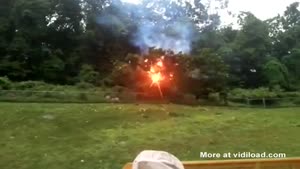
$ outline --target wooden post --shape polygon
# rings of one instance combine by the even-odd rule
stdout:
[[[264,107],[265,109],[266,107],[266,103],[265,98],[262,99]]]
[[[246,98],[247,105],[250,106],[250,102],[249,98]]]

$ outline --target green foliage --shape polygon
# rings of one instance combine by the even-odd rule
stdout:
[[[79,89],[87,89],[94,88],[94,85],[90,83],[82,82],[82,81],[78,83],[77,82],[76,87]]]
[[[43,95],[44,98],[49,98],[53,97],[53,94],[50,92],[44,92]]]
[[[128,63],[122,62],[116,62],[113,70],[110,76],[110,80],[111,79],[113,84],[115,85],[129,87],[133,87],[135,84],[134,74],[136,73],[133,67],[131,67]]]
[[[229,94],[229,97],[234,98],[273,98],[278,96],[277,92],[271,91],[267,88],[261,87],[262,88],[252,89],[241,89],[239,88],[231,90]]]
[[[290,72],[293,76],[291,76],[294,81],[294,82],[300,80],[300,48],[298,49],[293,49],[290,54],[284,57],[283,58],[283,62],[287,67]]]
[[[278,85],[285,88],[289,88],[289,75],[288,70],[285,65],[280,62],[276,59],[272,59],[266,63],[263,69],[264,73],[270,87],[274,87],[274,86]]]
[[[61,80],[61,76],[64,72],[65,68],[65,64],[62,59],[55,55],[51,55],[49,59],[45,60],[43,63],[42,69],[45,80],[52,82],[59,82]]]
[[[23,64],[18,61],[10,61],[9,59],[3,58],[5,59],[0,60],[0,75],[6,76],[7,75],[10,79],[15,80],[23,80],[27,75],[27,71],[22,68],[24,68],[24,64]]]
[[[217,14],[209,15],[209,9],[205,8],[203,2],[198,0],[193,2],[179,1],[175,3],[171,1],[159,0],[154,4],[149,0],[144,0],[141,4],[133,5],[119,1],[69,0],[18,0],[10,1],[0,0],[0,76],[5,76],[14,81],[43,81],[55,84],[76,84],[86,89],[91,87],[78,82],[112,87],[118,85],[130,88],[145,86],[140,80],[136,80],[139,56],[142,51],[131,41],[137,31],[137,26],[143,23],[145,19],[156,24],[167,23],[168,18],[179,20],[191,24],[191,30],[197,30],[192,34],[195,40],[191,45],[192,57],[179,54],[174,57],[179,64],[176,74],[176,84],[172,85],[179,90],[199,96],[223,90],[227,87],[238,88],[254,88],[263,86],[267,84],[271,87],[278,85],[286,89],[298,89],[300,82],[300,54],[299,50],[300,24],[300,14],[298,1],[289,5],[283,15],[279,15],[266,21],[262,21],[249,12],[242,12],[239,16],[240,31],[229,26],[218,29],[220,18]],[[153,46],[148,53],[154,57],[164,55],[166,51],[160,50],[154,50],[158,46]],[[57,86],[44,85],[40,84],[32,88],[40,90],[45,89],[56,90]],[[177,36],[173,28],[166,24],[167,29],[166,33],[172,37]],[[133,11],[143,11],[138,16],[118,9],[129,9]],[[17,89],[29,88],[28,84],[16,84]],[[226,1],[221,0],[219,5],[226,8]],[[269,55],[278,59],[276,60],[268,60]],[[164,11],[159,16],[156,11]],[[176,18],[172,17],[176,12]],[[200,29],[197,25],[203,25]]]
[[[0,77],[0,89],[2,89],[6,90],[11,88],[12,86],[12,82],[6,77]]]
[[[89,86],[88,88],[79,88],[72,86],[60,86],[40,83],[40,82],[22,82],[20,83],[13,83],[11,88],[9,88],[13,90],[4,90],[0,91],[0,101],[25,102],[70,102],[68,103],[75,102],[106,102],[104,96],[104,92],[101,88],[97,88],[93,86]]]
[[[82,83],[83,82],[94,84],[97,84],[99,81],[99,73],[93,69],[94,68],[90,65],[83,65],[81,68],[79,75],[79,79]]]
[[[289,30],[290,29],[297,25],[299,26],[300,24],[300,14],[299,7],[300,3],[299,2],[295,2],[289,5],[284,13],[284,16],[282,17],[283,27],[285,30]]]
[[[87,101],[88,99],[88,95],[87,97],[86,93],[79,93],[79,96],[78,96],[80,100]]]
[[[203,49],[198,55],[192,58],[192,68],[189,69],[188,76],[194,80],[188,85],[190,89],[191,93],[193,93],[197,95],[206,95],[211,92],[220,91],[226,88],[227,81],[228,77],[228,67],[224,62],[221,56],[220,56],[211,49]]]
[[[14,84],[14,88],[18,90],[40,90],[40,89],[44,90],[48,87],[46,86],[51,86],[51,85],[44,82],[38,81],[26,81],[22,82],[19,82]]]
[[[232,53],[226,58],[226,62],[230,65],[230,71],[234,86],[242,86],[246,88],[251,87],[257,87],[261,86],[264,82],[263,72],[262,69],[271,46],[271,41],[269,36],[269,32],[268,25],[264,22],[255,17],[252,13],[244,12],[238,17],[240,18],[239,22],[241,26],[241,30],[237,33],[236,37],[230,46],[232,49]]]
[[[210,93],[208,96],[208,100],[212,102],[217,103],[220,101],[220,94],[218,93]]]
[[[287,92],[282,89],[277,85],[271,90],[267,88],[263,88],[263,87],[255,89],[244,89],[238,88],[234,89],[229,92],[229,97],[231,100],[244,99],[242,100],[240,101],[244,103],[242,104],[245,104],[245,99],[249,98],[250,99],[258,99],[256,100],[260,105],[262,102],[261,98],[266,98],[268,102],[267,104],[278,104],[280,107],[280,104],[285,104],[289,103],[288,107],[293,105],[292,103],[297,101],[300,96],[300,92]]]
[[[298,98],[294,100],[293,101],[294,104],[299,106],[300,104],[300,99]]]

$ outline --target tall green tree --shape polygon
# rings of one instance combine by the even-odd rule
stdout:
[[[257,87],[264,84],[263,72],[262,69],[270,50],[271,46],[271,41],[269,36],[269,32],[268,25],[264,22],[255,17],[253,14],[246,12],[241,13],[239,22],[241,26],[241,30],[239,31],[232,47],[234,54],[232,58],[231,65],[231,72],[234,76],[239,78],[238,84],[244,87]]]
[[[270,88],[274,88],[275,86],[279,86],[286,89],[289,89],[290,87],[289,73],[287,67],[277,59],[276,58],[272,58],[264,65],[263,69],[265,77]]]

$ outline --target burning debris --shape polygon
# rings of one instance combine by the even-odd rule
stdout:
[[[126,101],[129,95],[123,91],[129,90],[127,91],[137,94],[133,97],[137,100],[152,101],[157,101],[161,102],[164,101],[168,102],[170,98],[174,100],[180,97],[179,89],[183,83],[179,81],[184,77],[184,71],[181,65],[185,61],[181,58],[186,55],[180,54],[175,54],[169,51],[162,51],[154,49],[150,54],[145,55],[129,54],[126,58],[126,62],[119,62],[114,64],[116,68],[112,74],[112,80],[115,86],[121,86],[125,88],[122,92],[117,91],[118,95],[122,101],[124,96]]]
[[[150,79],[151,80],[150,87],[156,86],[158,89],[161,97],[163,98],[163,93],[161,87],[162,83],[167,82],[172,80],[174,76],[173,73],[170,72],[166,69],[168,69],[165,64],[166,64],[165,56],[161,56],[160,58],[156,59],[154,59],[151,63],[148,58],[144,59],[144,64],[143,66],[147,68],[147,67],[151,67],[150,68],[147,72]]]

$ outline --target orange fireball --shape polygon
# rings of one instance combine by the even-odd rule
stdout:
[[[162,61],[158,61],[160,62],[157,62],[157,66],[163,67],[163,65]]]
[[[152,82],[151,86],[152,85],[155,84],[159,85],[160,81],[164,79],[163,78],[161,74],[162,73],[155,73],[150,75]]]
[[[168,64],[165,63],[165,58],[166,57],[162,56],[158,59],[154,60],[144,59],[143,61],[146,66],[145,67],[149,68],[147,71],[150,84],[150,87],[154,87],[153,86],[157,87],[160,94],[163,99],[163,94],[161,88],[162,83],[164,85],[169,84],[168,81],[172,80],[174,76],[174,74],[172,73],[167,74],[168,70],[166,67]]]

